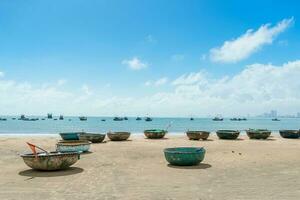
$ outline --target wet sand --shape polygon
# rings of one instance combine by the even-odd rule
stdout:
[[[55,144],[59,137],[53,136],[28,136],[22,137],[0,136],[0,167],[0,200],[23,199],[39,200],[44,199],[150,199],[158,200],[163,199],[193,199],[197,200],[224,199],[258,199],[262,200],[269,199],[300,199],[300,140],[282,139],[278,135],[264,141],[250,140],[245,136],[241,136],[239,140],[234,141],[218,140],[214,134],[208,141],[190,141],[184,136],[173,136],[167,135],[168,139],[156,140],[145,139],[141,136],[132,136],[129,141],[121,142],[111,142],[106,139],[105,143],[91,145],[91,153],[84,154],[78,162],[69,169],[64,171],[48,172],[33,171],[26,166],[18,154],[29,150],[24,142],[28,141],[50,150],[55,150]],[[163,148],[175,146],[204,146],[207,151],[205,159],[199,166],[189,167],[175,167],[168,165],[163,154]]]

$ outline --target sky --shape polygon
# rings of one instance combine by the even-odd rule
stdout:
[[[44,115],[49,112],[56,114],[98,116],[136,116],[201,117],[219,115],[228,116],[257,115],[275,109],[281,114],[295,114],[300,111],[300,29],[298,25],[300,3],[296,1],[260,1],[256,0],[246,1],[230,0],[226,1],[208,0],[173,1],[161,0],[124,0],[120,1],[110,0],[47,0],[43,1],[35,0],[1,0],[0,5],[0,115]]]

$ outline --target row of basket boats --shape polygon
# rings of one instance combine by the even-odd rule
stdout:
[[[130,132],[110,132],[106,134],[89,133],[81,132],[74,132],[70,133],[60,133],[61,139],[56,145],[56,152],[49,152],[33,144],[28,143],[33,153],[22,154],[21,156],[27,166],[36,170],[51,171],[65,169],[76,163],[80,159],[80,155],[85,152],[88,152],[92,143],[99,143],[103,142],[106,136],[112,141],[123,141],[128,140],[130,136]],[[204,159],[205,153],[205,149],[202,147],[177,147],[173,148],[168,148],[164,149],[164,154],[166,159],[171,165],[184,166],[197,165]],[[271,136],[271,131],[264,129],[249,129],[245,131],[250,139],[266,139]],[[220,139],[234,140],[238,138],[240,134],[240,131],[234,130],[219,130],[215,132]],[[210,134],[208,131],[187,131],[186,134],[190,140],[207,140]],[[144,135],[149,139],[161,139],[165,137],[167,130],[154,129],[152,130],[145,130]],[[300,130],[280,130],[279,133],[283,138],[300,139]],[[36,152],[38,148],[40,151]]]

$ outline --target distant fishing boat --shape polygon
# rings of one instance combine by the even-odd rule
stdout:
[[[59,118],[59,120],[64,120],[64,119],[63,115],[60,115]]]
[[[191,117],[190,120],[193,121],[195,119]]]
[[[128,120],[128,117],[124,117],[124,120]]]
[[[248,119],[244,118],[232,118],[229,120],[234,121],[246,121]]]
[[[272,121],[281,121],[277,118],[273,118]]]
[[[113,120],[116,121],[123,121],[124,119],[120,117],[114,117]]]
[[[215,121],[223,121],[223,118],[219,117],[216,117],[211,120]]]
[[[87,121],[87,117],[81,116],[79,117],[80,121]]]
[[[148,117],[146,117],[145,120],[146,121],[148,122],[154,120],[152,118]]]
[[[50,113],[48,113],[47,116],[48,119],[52,119],[52,114]]]
[[[107,121],[105,119],[101,119],[101,121],[104,121],[102,122]]]
[[[25,120],[26,118],[24,114],[22,114],[18,120]]]
[[[16,120],[16,118],[12,118],[12,120]]]
[[[138,121],[143,119],[141,117],[137,117],[136,120]]]
[[[7,119],[5,118],[0,118],[0,121],[7,121]]]

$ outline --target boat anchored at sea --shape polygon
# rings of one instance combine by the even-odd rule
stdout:
[[[221,117],[215,117],[211,120],[216,121],[223,121],[223,118]]]
[[[79,117],[80,121],[87,121],[87,117],[81,116]]]
[[[145,120],[147,122],[154,120],[153,119],[149,117],[146,117]]]

